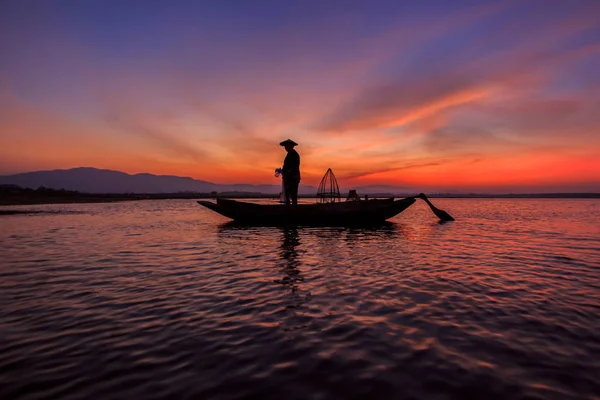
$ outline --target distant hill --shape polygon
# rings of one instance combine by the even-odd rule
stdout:
[[[143,173],[139,174],[128,174],[124,172],[86,167],[61,170],[42,171],[0,176],[0,188],[9,189],[13,185],[23,188],[36,189],[42,187],[59,190],[60,189],[96,194],[145,194],[210,193],[214,191],[222,194],[227,193],[248,197],[253,194],[276,195],[281,191],[281,184],[265,185],[235,184],[225,185],[184,177]],[[401,197],[414,195],[422,191],[433,197],[572,197],[599,198],[600,181],[584,185],[561,185],[565,192],[559,193],[554,186],[529,188],[533,191],[528,193],[522,188],[506,188],[505,194],[450,192],[441,189],[379,185],[340,187],[342,197],[346,195],[349,189],[355,189],[362,198],[366,193],[373,197],[385,197],[390,196]],[[312,196],[316,194],[317,187],[300,185],[299,195]]]
[[[88,193],[169,193],[188,192],[209,193],[213,191],[222,192],[258,192],[268,194],[278,194],[281,189],[281,185],[256,185],[242,184],[224,185],[191,178],[165,175],[155,175],[146,173],[136,174],[128,174],[123,172],[85,167],[71,169],[31,172],[12,175],[0,176],[0,185],[17,185],[24,188],[36,189],[43,186],[48,188],[72,190]],[[311,194],[316,193],[316,188],[308,186],[301,185],[299,190],[300,194]]]

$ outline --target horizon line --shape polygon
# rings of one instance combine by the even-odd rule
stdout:
[[[532,192],[517,193],[510,191],[481,192],[470,189],[446,189],[442,190],[412,189],[397,185],[382,183],[381,184],[347,185],[340,185],[340,189],[347,192],[353,188],[361,188],[366,189],[376,187],[387,188],[391,191],[375,191],[367,194],[391,194],[395,195],[399,194],[403,195],[417,191],[439,195],[443,194],[455,196],[459,195],[482,196],[521,196],[584,195],[595,195],[600,194],[600,188],[596,190],[575,191],[571,190],[565,191],[537,191],[533,188]],[[114,169],[93,167],[89,166],[78,166],[80,167],[47,169],[22,172],[0,175],[0,178],[4,178],[18,175],[51,172],[81,170],[91,170],[113,172],[122,174],[133,177],[141,175],[148,175],[158,177],[167,177],[185,179],[189,179],[195,181],[218,186],[250,186],[254,187],[263,186],[268,186],[277,187],[279,183],[217,183],[187,176],[158,174],[147,172],[130,173]],[[242,191],[236,191],[226,190],[227,193],[257,193],[263,195],[271,195],[271,193]],[[211,193],[209,192],[183,192],[153,192],[156,193]],[[314,185],[301,183],[300,186],[307,188],[315,188]],[[0,184],[0,186],[11,185],[9,184]],[[98,193],[110,193],[108,192],[95,192]],[[153,194],[149,192],[145,194]]]

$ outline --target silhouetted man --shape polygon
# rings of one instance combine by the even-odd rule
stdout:
[[[285,189],[286,204],[290,205],[290,200],[293,205],[297,205],[297,200],[298,188],[301,177],[300,174],[300,157],[296,150],[293,147],[299,145],[292,140],[288,139],[279,144],[284,147],[287,152],[282,169],[284,187]]]

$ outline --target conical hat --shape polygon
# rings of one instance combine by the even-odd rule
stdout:
[[[298,144],[290,139],[287,139],[287,140],[280,142],[280,146],[284,146],[289,144],[293,146],[297,146]]]

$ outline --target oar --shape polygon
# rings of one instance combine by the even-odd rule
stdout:
[[[429,206],[435,215],[442,221],[453,221],[455,220],[450,214],[443,210],[439,209],[432,204],[425,194],[421,193],[418,195],[414,197],[416,197],[420,198],[426,202]]]

